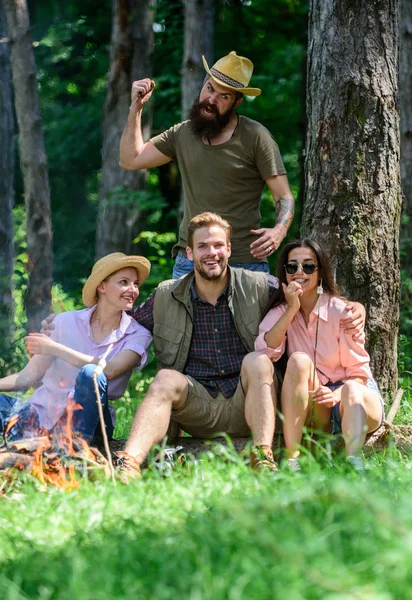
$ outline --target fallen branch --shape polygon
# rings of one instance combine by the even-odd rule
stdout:
[[[402,398],[404,393],[404,389],[400,388],[399,388],[396,393],[395,397],[388,412],[388,414],[385,421],[389,424],[393,424],[394,419],[400,407]]]
[[[37,451],[40,447],[44,451],[51,447],[51,441],[49,436],[40,436],[40,437],[25,439],[20,440],[11,442],[7,442],[7,448],[10,450],[14,450],[20,452],[25,452],[29,453]]]
[[[0,455],[0,470],[3,470],[11,468],[16,468],[25,469],[33,464],[34,458],[33,456],[24,454],[20,454],[16,452],[2,452]]]

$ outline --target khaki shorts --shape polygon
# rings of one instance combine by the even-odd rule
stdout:
[[[176,410],[172,410],[171,418],[180,425],[183,430],[194,437],[205,438],[217,433],[225,433],[234,437],[245,437],[250,435],[250,430],[245,419],[245,395],[240,380],[233,396],[228,399],[220,391],[215,399],[204,386],[190,376],[185,376],[188,382],[188,392],[186,400],[183,406]]]

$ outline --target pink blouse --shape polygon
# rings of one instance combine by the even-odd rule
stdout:
[[[352,377],[372,378],[369,364],[370,358],[364,347],[364,340],[353,340],[352,334],[345,334],[339,322],[348,315],[344,311],[346,305],[344,301],[328,294],[323,294],[320,301],[318,339],[316,361],[318,378],[323,385],[329,382],[344,381]],[[287,355],[300,351],[309,355],[313,361],[315,343],[318,302],[310,315],[308,325],[306,325],[302,315],[298,312],[290,324],[282,342],[277,348],[272,349],[267,346],[264,336],[280,318],[288,307],[285,303],[270,310],[260,325],[259,334],[255,342],[255,351],[266,350],[273,361],[278,361],[285,351],[287,341]]]
[[[97,343],[93,337],[90,321],[92,314],[96,308],[96,304],[92,308],[62,313],[56,316],[53,323],[55,327],[51,334],[52,339],[79,352],[96,357],[104,358],[108,361],[113,360],[122,350],[131,350],[141,356],[141,361],[137,369],[143,368],[147,361],[147,351],[152,339],[151,333],[123,311],[119,328],[114,331],[101,343]],[[42,380],[42,385],[36,389],[30,400],[37,410],[41,426],[50,430],[62,415],[66,407],[68,395],[73,394],[75,381],[80,369],[59,358],[54,357]],[[108,399],[116,399],[122,396],[126,388],[131,372],[126,372],[108,382]]]

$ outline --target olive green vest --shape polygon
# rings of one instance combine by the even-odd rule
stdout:
[[[191,343],[193,327],[193,311],[191,293],[191,286],[194,276],[192,272],[179,280],[169,280],[161,283],[156,290],[153,312],[154,318],[153,338],[155,354],[158,360],[158,368],[168,368],[183,372],[188,358]],[[235,326],[240,338],[248,352],[254,351],[254,343],[263,312],[267,305],[269,297],[268,277],[265,273],[248,271],[243,269],[233,269],[229,267],[230,277],[228,295],[228,305],[233,317]]]

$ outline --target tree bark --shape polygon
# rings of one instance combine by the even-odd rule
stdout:
[[[14,255],[12,210],[14,202],[14,188],[13,184],[14,170],[14,147],[13,143],[14,125],[10,57],[7,39],[7,28],[3,0],[0,0],[0,145],[0,278],[0,374],[4,375],[1,364],[1,360],[10,349],[13,327],[13,311],[12,288],[13,260]]]
[[[399,27],[399,0],[371,0],[364,2],[349,0],[312,0],[309,21],[308,76],[308,129],[306,149],[306,196],[301,230],[303,235],[317,239],[328,252],[344,295],[365,304],[367,311],[367,347],[370,354],[373,372],[382,389],[395,391],[397,384],[397,339],[399,316],[400,281],[399,272],[399,232],[401,205],[399,153],[399,124],[397,98],[397,75]]]
[[[411,247],[412,239],[412,4],[411,0],[401,0],[400,19],[400,44],[399,67],[399,90],[400,112],[401,152],[401,176],[402,188],[404,199],[404,215],[406,218],[401,230],[402,240],[405,246],[405,250]],[[412,276],[412,263],[408,255],[404,261],[403,267],[410,276]]]
[[[154,46],[153,25],[155,6],[155,0],[113,0],[113,20],[108,87],[104,109],[103,128],[102,172],[99,196],[99,214],[96,244],[96,258],[115,251],[131,252],[133,248],[133,240],[139,232],[139,196],[144,197],[147,180],[147,171],[126,171],[119,168],[119,143],[129,108],[132,81],[151,76],[152,70],[151,63]],[[151,108],[146,106],[143,117],[143,134],[145,139],[150,138],[151,124]]]
[[[25,304],[28,320],[28,331],[39,330],[40,322],[50,311],[52,279],[52,239],[50,213],[50,194],[47,167],[39,105],[34,54],[29,29],[29,19],[26,0],[5,0],[6,16],[10,42],[12,72],[15,97],[15,107],[19,131],[19,146],[25,193],[27,249],[28,253],[28,285],[25,297]]]
[[[203,54],[211,67],[213,55],[214,23],[214,0],[185,0],[184,4],[185,8],[184,31],[184,53],[181,72],[182,76],[182,119],[187,119],[187,114],[193,102],[199,95],[202,86],[203,80],[206,74],[202,60]]]

